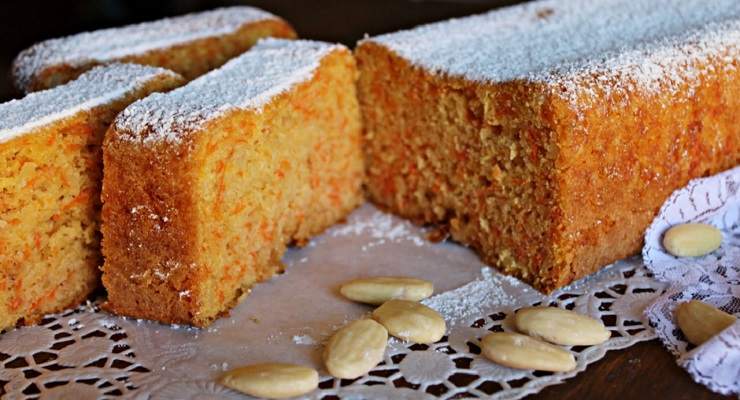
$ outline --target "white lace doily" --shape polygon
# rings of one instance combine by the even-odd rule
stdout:
[[[675,192],[663,206],[658,216],[647,231],[643,255],[646,266],[654,273],[656,278],[670,284],[669,290],[645,311],[665,346],[676,356],[679,364],[687,370],[694,380],[721,394],[740,393],[740,321],[704,344],[695,348],[687,342],[674,322],[674,310],[677,304],[692,299],[705,301],[731,314],[740,315],[740,166],[726,172],[709,178],[694,180],[685,188]],[[697,258],[678,258],[667,253],[662,246],[662,236],[670,226],[688,222],[702,222],[711,224],[723,230],[723,244],[718,250],[706,256]]]
[[[425,302],[445,315],[450,329],[441,342],[431,345],[412,345],[392,340],[384,362],[364,377],[351,381],[330,378],[323,372],[319,390],[309,396],[316,399],[327,397],[388,399],[455,398],[474,396],[483,398],[516,399],[561,382],[586,369],[587,365],[603,357],[607,350],[623,348],[655,336],[643,318],[643,309],[664,291],[665,285],[652,279],[639,257],[622,261],[547,297],[525,284],[484,267],[473,252],[452,243],[430,243],[425,239],[426,231],[366,205],[351,215],[347,224],[336,226],[301,250],[291,250],[284,259],[289,271],[255,288],[246,301],[210,328],[200,330],[113,317],[90,304],[65,313],[47,317],[39,326],[21,328],[0,336],[0,384],[7,399],[43,398],[48,399],[128,398],[149,399],[241,399],[246,397],[213,383],[218,375],[231,367],[261,361],[295,362],[320,368],[321,343],[338,327],[367,313],[371,309],[342,299],[335,290],[341,282],[360,276],[387,274],[417,276],[432,280],[439,294]],[[612,332],[612,338],[603,345],[571,348],[577,359],[577,370],[567,373],[551,373],[515,370],[493,364],[481,356],[478,340],[489,331],[510,330],[508,317],[519,307],[548,303],[600,318]]]

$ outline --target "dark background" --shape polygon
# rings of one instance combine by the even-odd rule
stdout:
[[[196,0],[160,1],[86,0],[78,1],[5,1],[0,4],[0,102],[17,95],[10,86],[9,67],[17,52],[38,41],[84,31],[144,21],[222,6],[248,4],[265,9],[283,17],[295,27],[301,37],[344,43],[351,47],[367,33],[371,35],[415,26],[422,23],[477,13],[501,6],[518,2],[517,0],[311,0],[307,1],[287,0],[223,1]],[[590,366],[588,370],[564,384],[548,388],[533,398],[541,399],[634,399],[638,398],[671,399],[701,399],[720,398],[692,381],[685,372],[676,365],[672,356],[655,340],[637,345],[625,350],[609,352],[604,359]]]

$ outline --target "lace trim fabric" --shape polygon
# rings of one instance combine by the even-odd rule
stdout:
[[[740,166],[718,175],[690,182],[688,186],[674,193],[664,205],[656,219],[647,231],[643,256],[646,267],[660,280],[670,285],[668,291],[646,309],[646,313],[657,334],[668,350],[676,356],[678,364],[687,370],[694,380],[721,394],[740,394],[740,322],[736,323],[700,346],[695,347],[688,343],[674,321],[673,314],[678,303],[694,299],[709,303],[730,314],[740,315]],[[712,224],[723,231],[723,244],[717,251],[700,258],[677,258],[667,253],[661,245],[662,235],[670,226],[688,222],[700,222]]]

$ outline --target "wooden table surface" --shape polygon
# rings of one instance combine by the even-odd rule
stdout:
[[[288,0],[255,0],[236,2],[197,0],[187,0],[152,2],[147,0],[127,1],[4,1],[0,19],[0,35],[3,39],[0,49],[0,76],[8,77],[10,63],[17,52],[39,40],[97,28],[107,27],[232,4],[252,4],[280,15],[292,23],[302,37],[341,42],[351,46],[366,33],[376,34],[414,26],[421,23],[471,14],[518,2],[514,0],[317,0],[308,1]],[[658,341],[654,340],[636,345],[625,350],[609,352],[605,358],[590,366],[588,370],[564,384],[550,387],[530,398],[541,399],[631,399],[636,398],[659,399],[719,399],[723,398],[693,382]],[[9,79],[0,79],[0,101],[18,96],[12,91]]]

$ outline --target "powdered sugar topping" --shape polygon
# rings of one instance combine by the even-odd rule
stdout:
[[[0,104],[0,143],[7,141],[18,136],[32,132],[36,128],[70,117],[80,112],[113,102],[126,96],[132,92],[141,88],[153,79],[159,77],[177,77],[175,73],[165,69],[131,64],[112,64],[105,66],[97,67],[83,74],[77,79],[67,84],[43,91],[30,94],[23,98]]]
[[[241,6],[216,9],[199,13],[195,13],[117,28],[113,28],[81,33],[66,37],[43,41],[23,51],[14,62],[13,73],[19,87],[25,87],[35,74],[45,68],[56,65],[80,66],[91,63],[106,63],[111,61],[157,49],[161,49],[203,38],[214,37],[235,32],[246,24],[269,19],[278,19],[274,15],[256,8]]]
[[[289,90],[297,84],[310,80],[324,56],[334,50],[345,47],[314,41],[297,41],[277,39],[263,39],[249,51],[230,61],[223,66],[191,82],[185,86],[164,94],[158,93],[136,102],[123,111],[116,119],[115,125],[122,138],[130,140],[141,140],[145,143],[160,142],[178,142],[184,133],[195,131],[211,120],[235,110],[259,110],[276,96]]]
[[[571,81],[576,76],[585,79],[601,74],[611,75],[600,79],[608,83],[617,77],[649,90],[660,89],[671,83],[684,82],[694,75],[683,73],[696,58],[715,56],[737,59],[740,40],[740,2],[733,0],[543,0],[506,8],[475,16],[432,24],[405,31],[380,36],[367,40],[382,44],[413,63],[431,71],[483,82],[500,82],[520,79],[558,84]],[[564,86],[565,92],[575,88]]]

